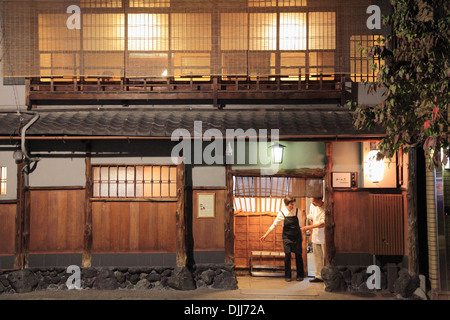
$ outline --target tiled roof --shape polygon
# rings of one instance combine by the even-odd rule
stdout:
[[[139,137],[170,137],[175,129],[187,129],[193,136],[194,128],[194,121],[201,121],[203,133],[208,129],[218,129],[225,135],[226,129],[253,129],[257,130],[266,129],[270,135],[270,129],[279,129],[279,136],[306,137],[362,136],[379,136],[383,134],[383,130],[370,131],[366,130],[360,131],[356,130],[352,123],[352,115],[346,108],[332,108],[330,109],[283,109],[278,110],[270,109],[257,110],[247,109],[231,110],[173,109],[164,110],[158,109],[129,109],[89,111],[85,110],[76,111],[39,111],[40,119],[27,130],[27,136],[116,136]],[[20,134],[20,129],[34,117],[30,114],[0,113],[0,136],[16,136]]]

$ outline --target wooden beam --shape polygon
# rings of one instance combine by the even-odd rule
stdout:
[[[91,199],[93,195],[92,173],[91,158],[91,145],[92,144],[88,143],[86,148],[85,169],[86,184],[85,187],[85,204],[84,227],[84,233],[82,261],[82,267],[90,267],[92,262],[92,246],[93,242],[92,225],[92,204]]]
[[[226,165],[226,190],[225,213],[224,221],[225,241],[225,263],[234,264],[234,242],[235,238],[234,235],[234,217],[233,194],[233,172],[230,165]]]
[[[30,92],[29,97],[30,103],[36,103],[40,101],[56,101],[59,103],[78,101],[85,101],[93,103],[98,103],[98,101],[108,101],[121,104],[124,101],[132,101],[136,102],[141,101],[152,104],[158,104],[158,102],[165,104],[169,101],[188,101],[192,100],[205,101],[211,104],[215,101],[222,100],[242,100],[253,101],[258,100],[262,101],[287,100],[293,101],[298,100],[307,100],[316,99],[341,101],[341,92],[336,90],[300,91],[264,91],[258,92],[254,91],[220,92],[213,92],[212,90],[208,92],[184,92],[137,92],[131,93],[127,91],[119,92],[78,92],[74,93],[73,91],[63,92],[48,91],[42,92]]]
[[[24,269],[23,248],[23,239],[24,225],[25,203],[25,180],[24,176],[23,169],[26,166],[22,160],[17,166],[17,202],[15,220],[15,247],[14,264],[14,268],[19,269]]]
[[[187,235],[186,220],[185,197],[185,167],[184,163],[180,159],[180,163],[177,167],[177,193],[178,197],[176,215],[176,266],[183,267],[187,266]]]
[[[326,142],[326,168],[325,183],[325,220],[325,255],[324,259],[327,266],[335,266],[335,257],[336,249],[334,239],[335,224],[334,215],[334,198],[332,186],[332,178],[331,180],[333,166],[332,161],[332,142]]]
[[[310,169],[307,168],[303,169],[283,170],[279,170],[276,174],[270,175],[277,177],[289,177],[310,178],[324,178],[327,173],[327,169],[318,168],[316,169]],[[231,175],[238,176],[261,176],[261,170],[231,170]]]

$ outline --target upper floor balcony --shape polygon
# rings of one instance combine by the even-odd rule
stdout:
[[[28,106],[47,105],[79,105],[83,104],[143,105],[185,104],[212,105],[218,108],[222,108],[229,104],[269,104],[344,103],[352,94],[351,83],[345,75],[335,74],[302,75],[290,76],[276,75],[264,77],[260,76],[253,77],[240,75],[214,76],[150,77],[128,78],[98,77],[79,77],[67,78],[61,77],[37,78],[30,78],[26,79],[27,89],[27,102]]]

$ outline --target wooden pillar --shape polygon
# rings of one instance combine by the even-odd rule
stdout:
[[[234,264],[234,239],[235,241],[234,232],[234,220],[233,197],[233,174],[231,169],[231,165],[226,165],[226,190],[225,213],[224,221],[225,241],[225,263]]]
[[[177,192],[178,198],[177,202],[176,219],[176,265],[179,267],[183,267],[187,266],[187,237],[185,201],[185,168],[184,164],[180,158],[180,162],[177,168]]]
[[[334,204],[331,174],[332,176],[332,142],[326,142],[326,164],[325,187],[325,202],[325,258],[325,265],[330,266],[335,266],[335,256],[336,250],[334,240],[335,223],[334,218]]]
[[[418,221],[417,212],[417,160],[416,162],[417,152],[415,147],[409,149],[408,154],[408,178],[407,201],[408,225],[408,270],[411,275],[415,275],[419,273],[418,252],[418,232],[417,219]]]
[[[85,192],[85,200],[84,233],[84,239],[82,259],[82,267],[90,267],[92,260],[92,246],[93,242],[92,233],[92,204],[91,200],[93,193],[92,175],[91,156],[91,144],[88,142],[87,146],[85,162],[85,175],[86,179]]]
[[[24,232],[25,201],[25,179],[23,169],[25,167],[25,163],[22,160],[17,166],[17,202],[15,220],[15,247],[14,268],[19,269],[23,269],[24,267],[23,236]]]

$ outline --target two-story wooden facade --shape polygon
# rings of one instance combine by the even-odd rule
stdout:
[[[2,3],[3,69],[4,82],[23,79],[24,103],[4,105],[0,111],[0,159],[2,191],[0,198],[0,269],[56,265],[104,266],[111,265],[180,265],[211,262],[230,262],[241,268],[248,268],[251,250],[282,251],[281,236],[276,232],[262,245],[259,240],[280,208],[282,198],[287,195],[295,196],[303,217],[309,210],[309,196],[324,196],[326,205],[327,263],[371,265],[374,258],[404,264],[408,255],[406,215],[407,161],[401,156],[379,163],[370,158],[383,131],[357,131],[352,125],[352,113],[344,105],[350,98],[368,104],[376,104],[382,97],[367,94],[361,82],[377,76],[359,47],[373,44],[389,30],[369,28],[370,5],[387,10],[383,1],[261,0],[179,0],[6,1]],[[274,141],[284,145],[283,163],[267,162]]]

